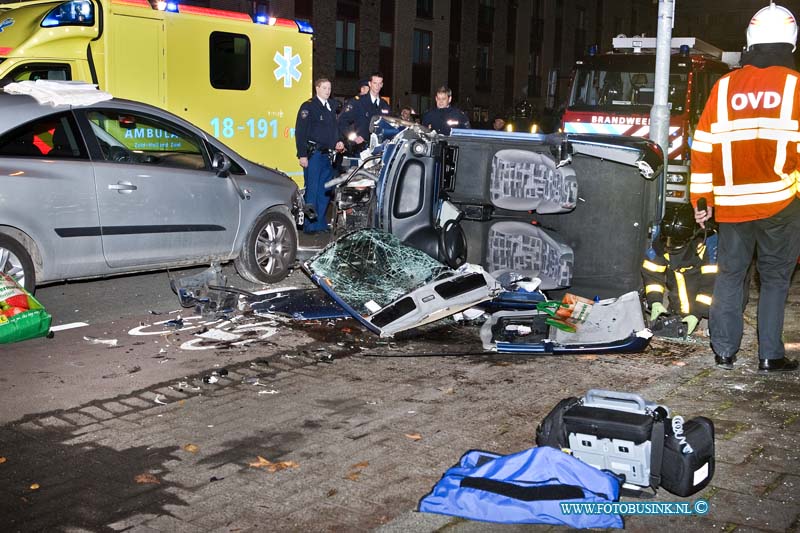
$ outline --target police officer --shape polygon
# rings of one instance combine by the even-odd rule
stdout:
[[[315,96],[303,103],[297,113],[295,132],[298,162],[303,169],[305,185],[305,203],[313,206],[317,214],[317,219],[313,222],[306,219],[303,229],[305,233],[323,232],[328,230],[326,212],[330,199],[323,185],[335,175],[330,156],[333,151],[343,151],[344,145],[339,139],[335,112],[329,101],[332,88],[330,80],[324,78],[320,78],[315,81]]]
[[[342,137],[354,143],[357,149],[362,149],[369,138],[369,125],[371,117],[375,115],[388,115],[390,111],[389,104],[379,96],[383,85],[383,75],[379,72],[373,72],[368,81],[369,90],[366,94],[357,96],[347,103],[339,118],[339,132]]]
[[[436,104],[436,108],[429,110],[423,115],[422,124],[435,131],[441,134],[449,135],[452,128],[470,128],[470,123],[466,115],[459,109],[451,105],[452,97],[452,90],[445,86],[441,86],[437,91],[435,96]]]

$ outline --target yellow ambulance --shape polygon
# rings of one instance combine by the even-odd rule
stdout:
[[[45,79],[89,81],[118,97],[142,101],[168,110],[198,125],[251,160],[283,171],[302,183],[302,172],[295,157],[294,128],[296,114],[302,102],[310,97],[312,86],[312,27],[306,22],[260,16],[253,19],[247,14],[160,1],[152,5],[146,0],[35,0],[0,5],[0,80],[11,81]]]

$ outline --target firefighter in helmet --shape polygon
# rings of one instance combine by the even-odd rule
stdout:
[[[686,325],[686,336],[690,335],[696,327],[700,319],[708,317],[716,270],[716,235],[707,235],[698,231],[692,207],[686,203],[668,210],[660,224],[659,237],[654,243],[642,265],[642,275],[644,280],[646,301],[650,311],[651,324],[662,314],[679,314]],[[669,299],[665,305],[665,295]]]

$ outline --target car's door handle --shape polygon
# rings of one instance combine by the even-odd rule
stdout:
[[[127,194],[133,191],[137,190],[137,186],[129,182],[120,181],[115,184],[109,184],[108,187],[109,190],[115,190],[122,194]]]

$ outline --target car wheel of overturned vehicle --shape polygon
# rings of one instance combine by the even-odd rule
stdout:
[[[33,294],[35,285],[35,275],[33,262],[27,250],[16,240],[6,235],[0,234],[0,271],[10,276],[14,279],[27,290]]]
[[[247,237],[241,252],[235,262],[236,271],[244,278],[252,282],[269,284],[278,282],[287,277],[295,260],[297,248],[297,235],[292,218],[281,210],[274,210],[263,213],[256,221]]]

